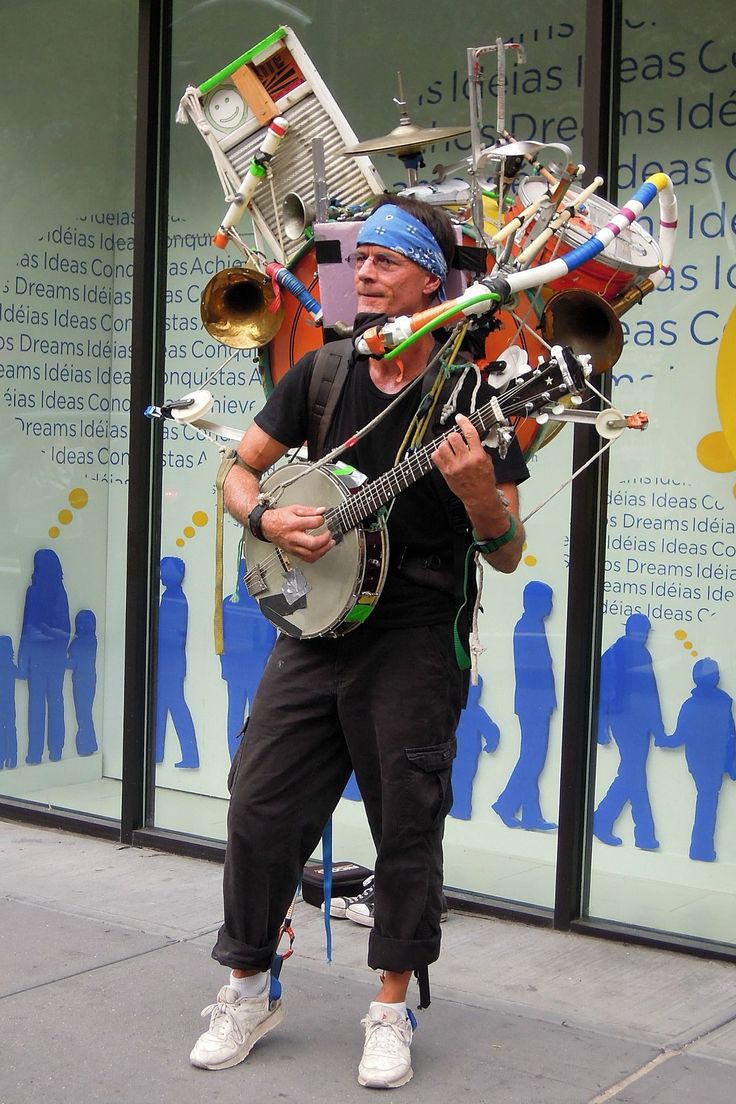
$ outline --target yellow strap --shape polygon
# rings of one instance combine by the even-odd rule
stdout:
[[[216,476],[216,532],[215,565],[214,624],[214,634],[215,654],[222,655],[224,651],[223,612],[223,544],[224,522],[224,501],[223,488],[226,477],[236,461],[236,451],[229,448],[223,451],[223,458]]]
[[[440,366],[438,370],[430,392],[432,400],[422,419],[418,421],[416,415],[408,427],[407,432],[398,451],[395,463],[399,463],[404,458],[407,448],[421,445],[433,418],[437,403],[445,383],[449,376],[449,370],[454,363],[468,328],[468,323],[465,323],[456,335],[451,349],[446,360]]]

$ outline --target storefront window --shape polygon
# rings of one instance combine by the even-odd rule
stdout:
[[[621,77],[621,136],[619,194],[622,202],[652,174],[667,172],[674,183],[679,206],[679,227],[673,266],[662,286],[622,319],[627,345],[614,373],[613,402],[624,411],[644,406],[650,413],[650,431],[612,452],[608,516],[604,627],[590,914],[667,931],[730,942],[733,936],[736,799],[732,698],[736,689],[733,645],[736,540],[734,386],[734,212],[735,208],[733,62],[735,40],[728,6],[718,2],[702,12],[695,31],[680,5],[656,29],[625,3]],[[657,201],[641,220],[657,235]]]
[[[5,102],[3,134],[4,186],[0,288],[0,365],[5,411],[1,457],[4,525],[0,536],[2,573],[0,788],[1,794],[116,819],[120,808],[123,627],[127,485],[135,104],[137,5],[119,0],[102,6],[78,0],[60,11],[49,2],[6,5],[3,15]]]
[[[385,136],[399,125],[401,91],[414,126],[456,128],[461,132],[426,150],[416,179],[436,185],[445,177],[444,194],[468,182],[469,131],[468,48],[493,45],[499,36],[526,47],[526,61],[517,65],[517,51],[506,51],[506,105],[499,104],[497,54],[483,55],[481,88],[483,145],[493,144],[499,121],[521,141],[538,142],[548,164],[576,163],[581,155],[583,4],[526,8],[522,20],[462,3],[450,21],[425,5],[373,5],[369,21],[352,5],[300,3],[290,9],[289,23],[336,105],[332,118],[342,114],[359,142]],[[480,632],[479,678],[462,721],[454,782],[455,800],[446,831],[446,883],[463,889],[543,905],[553,903],[564,649],[569,492],[564,491],[530,520],[523,565],[509,578],[485,569]],[[238,582],[239,529],[225,520],[224,597],[225,653],[218,657],[212,643],[214,557],[217,448],[189,426],[166,423],[162,516],[161,623],[158,679],[156,825],[220,839],[224,836],[229,760],[274,635]],[[206,5],[182,2],[175,4],[172,101],[175,106],[190,84],[201,90],[201,117],[184,109],[189,125],[172,133],[166,380],[167,398],[207,388],[215,399],[207,418],[244,430],[264,400],[264,386],[283,373],[300,346],[316,347],[320,337],[303,313],[299,325],[289,313],[266,358],[254,348],[236,352],[202,329],[199,304],[204,286],[243,257],[231,246],[225,254],[210,243],[228,208],[233,164],[241,179],[255,150],[239,137],[247,109],[227,66],[277,29],[270,12],[222,2],[216,16],[228,30],[226,50]],[[302,199],[306,224],[315,195],[306,121],[308,100],[298,98],[284,114],[298,140],[275,152],[268,177],[254,201],[263,210],[279,211],[288,191]],[[567,428],[529,461],[532,477],[522,490],[522,514],[532,513],[570,474],[572,433]],[[335,815],[335,854],[372,865],[372,846],[358,792],[351,784]],[[532,363],[548,352],[537,331],[543,300],[522,298],[493,341],[492,360],[512,346],[527,350]],[[325,144],[330,204],[345,205],[364,199],[365,184],[346,183],[345,138]],[[246,243],[270,260],[282,245],[290,262],[294,254],[276,219],[265,227],[243,218],[237,228]],[[399,157],[374,150],[369,158],[387,189],[406,188],[412,180]],[[289,90],[293,74],[272,58],[258,71],[276,98]],[[518,212],[547,190],[545,180],[525,174],[522,191],[509,197]],[[315,288],[316,252],[308,246],[292,266],[309,289]]]

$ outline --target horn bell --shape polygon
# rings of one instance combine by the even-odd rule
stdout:
[[[582,289],[565,290],[553,295],[547,302],[540,318],[540,328],[547,342],[570,346],[575,353],[589,353],[593,369],[597,375],[606,371],[618,362],[623,348],[623,330],[618,318],[640,302],[656,288],[654,282],[647,277],[640,284],[633,283],[610,302],[598,294]]]
[[[209,334],[221,343],[233,348],[242,349],[262,347],[271,341],[280,327],[284,311],[283,304],[274,309],[276,298],[270,278],[252,265],[225,269],[215,274],[207,284],[201,294],[200,313],[203,325]]]
[[[316,216],[316,209],[314,205],[306,201],[296,192],[291,191],[285,195],[282,206],[284,229],[286,236],[292,241],[297,241],[314,221]]]
[[[571,347],[574,353],[590,355],[594,373],[599,374],[610,369],[620,358],[623,348],[623,332],[614,303],[609,303],[598,294],[582,289],[560,291],[551,297],[545,305],[540,322],[540,328],[547,343]]]

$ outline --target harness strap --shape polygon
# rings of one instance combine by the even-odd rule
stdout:
[[[224,653],[223,605],[223,542],[224,520],[224,499],[223,488],[225,479],[236,461],[237,452],[229,447],[222,451],[223,458],[216,476],[216,523],[215,568],[214,632],[215,652],[218,656]]]
[[[324,453],[326,438],[348,373],[350,358],[353,347],[351,338],[329,343],[316,351],[308,394],[308,406],[309,416],[307,440],[309,458],[313,460],[319,459]]]
[[[431,1003],[431,997],[428,966],[424,966],[417,969],[414,976],[416,977],[418,984],[420,998],[418,1007],[420,1011],[428,1008]]]
[[[331,962],[332,946],[331,919],[330,911],[331,905],[333,873],[332,842],[332,818],[330,817],[323,830],[322,839],[323,879],[324,903],[324,922],[326,937],[326,955],[328,963]]]

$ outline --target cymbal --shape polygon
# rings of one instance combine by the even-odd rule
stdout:
[[[372,153],[412,153],[442,141],[470,132],[470,126],[452,126],[425,128],[415,126],[412,122],[401,123],[386,135],[344,148],[342,152],[347,156],[355,156]]]

